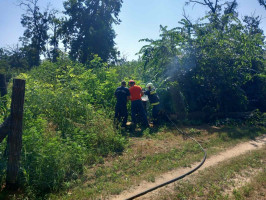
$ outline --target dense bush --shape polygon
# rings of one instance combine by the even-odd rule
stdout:
[[[143,64],[139,66],[143,71],[142,79],[145,81],[152,81],[159,86],[167,86],[177,82],[178,87],[164,94],[170,96],[176,96],[177,104],[183,108],[185,104],[180,104],[180,96],[184,96],[186,108],[188,112],[241,112],[249,111],[258,108],[263,112],[265,109],[265,97],[266,93],[265,88],[265,37],[259,26],[258,18],[252,17],[246,17],[243,24],[234,13],[219,13],[209,14],[194,24],[187,19],[182,19],[180,27],[169,30],[165,27],[161,27],[161,34],[158,40],[146,39],[142,40],[149,43],[140,50]]]
[[[113,127],[113,122],[112,118],[115,99],[113,94],[118,82],[114,68],[107,69],[107,66],[97,56],[91,61],[91,65],[98,65],[97,69],[87,69],[83,65],[72,62],[66,58],[58,60],[56,63],[45,62],[37,68],[33,69],[29,72],[18,76],[26,80],[26,89],[24,111],[23,142],[21,170],[20,177],[21,183],[26,186],[39,193],[44,193],[51,190],[57,190],[61,188],[64,181],[78,177],[82,172],[85,165],[91,164],[97,162],[101,156],[105,156],[112,152],[121,152],[125,144],[125,140]],[[0,145],[1,165],[1,176],[0,180],[4,181],[4,174],[6,158],[2,156],[5,150],[5,142]]]

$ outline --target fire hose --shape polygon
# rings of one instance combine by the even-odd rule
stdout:
[[[204,163],[206,159],[207,155],[206,151],[204,149],[198,141],[192,137],[187,134],[186,134],[176,126],[176,124],[172,121],[168,115],[166,115],[168,119],[174,126],[178,131],[179,132],[186,137],[190,138],[191,139],[197,143],[200,147],[201,149],[204,153],[204,157],[199,165],[195,167],[195,168],[184,174],[168,181],[151,188],[144,191],[128,198],[125,200],[131,200],[144,195],[157,189],[167,185],[176,181],[182,179],[188,175],[192,174],[194,172],[200,168]]]

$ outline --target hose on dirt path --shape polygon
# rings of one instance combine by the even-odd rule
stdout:
[[[144,195],[157,189],[167,185],[176,181],[182,179],[188,175],[192,174],[194,172],[200,168],[204,163],[206,159],[207,155],[206,151],[204,149],[199,142],[192,137],[187,134],[186,134],[178,128],[174,122],[170,119],[168,115],[167,116],[168,119],[180,133],[186,137],[187,137],[191,139],[197,143],[200,147],[201,149],[204,153],[204,157],[199,165],[193,169],[186,173],[182,175],[164,183],[158,185],[154,187],[144,191],[140,193],[130,197],[125,200],[131,200]]]

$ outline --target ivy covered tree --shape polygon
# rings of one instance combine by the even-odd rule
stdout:
[[[68,0],[64,2],[65,14],[67,16],[64,21],[62,31],[64,35],[64,39],[63,42],[66,47],[70,49],[69,55],[73,60],[77,60],[84,64],[93,58],[93,54],[97,54],[105,61],[116,58],[116,49],[114,48],[115,44],[114,40],[115,36],[115,32],[112,26],[114,24],[119,24],[120,22],[118,15],[120,11],[122,4],[122,0]]]

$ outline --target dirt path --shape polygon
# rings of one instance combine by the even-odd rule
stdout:
[[[261,148],[265,145],[266,145],[266,135],[262,135],[264,136],[259,137],[254,140],[244,143],[238,145],[219,154],[206,159],[206,160],[204,164],[200,169],[195,172],[194,173],[194,174],[199,172],[199,171],[211,166],[213,166],[219,163],[234,157],[236,157],[249,151],[250,151]],[[123,192],[119,195],[112,198],[112,199],[121,200],[126,199],[132,196],[163,183],[184,174],[191,170],[191,169],[196,167],[199,163],[195,163],[195,164],[190,167],[192,168],[180,168],[161,175],[161,176],[156,178],[154,182],[147,182],[145,181],[138,185],[131,188],[130,189]],[[156,190],[152,192],[147,194],[142,197],[138,198],[139,199],[150,199],[151,195],[155,195],[158,191],[159,190]],[[168,187],[171,187],[174,183],[173,183],[166,186],[162,188]]]

